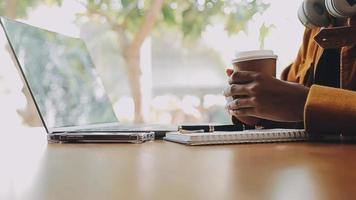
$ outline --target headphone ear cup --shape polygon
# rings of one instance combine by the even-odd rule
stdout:
[[[298,11],[298,18],[301,23],[306,27],[311,28],[315,27],[314,25],[310,23],[310,19],[309,21],[308,18],[305,12],[303,6],[304,8],[304,2],[301,2],[303,3],[299,6]]]
[[[356,15],[356,4],[355,0],[325,0],[325,5],[327,10],[330,14],[331,15],[335,17],[342,18],[352,17],[352,16]]]
[[[331,23],[330,22],[329,16],[326,10],[325,4],[325,0],[307,0],[303,1],[298,10],[298,17],[301,22],[308,28],[323,27],[327,26]]]

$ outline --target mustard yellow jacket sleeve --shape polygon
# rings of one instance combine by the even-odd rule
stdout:
[[[304,126],[309,134],[349,134],[356,135],[356,91],[349,85],[353,85],[356,79],[352,78],[356,70],[356,66],[354,56],[347,55],[349,59],[344,59],[350,67],[341,69],[344,75],[343,80],[350,84],[342,84],[348,87],[349,90],[339,89],[315,85],[311,86],[304,109]],[[321,29],[306,29],[304,34],[303,43],[294,62],[284,70],[281,79],[309,86],[307,80],[314,75],[312,72],[317,64],[323,52],[323,49],[319,47],[314,40],[314,37]],[[350,51],[353,55],[355,52],[355,48],[354,51]]]
[[[354,91],[339,89],[317,85],[313,85],[310,89],[305,106],[304,114],[304,118],[305,128],[309,134],[349,134],[356,135],[356,92]]]

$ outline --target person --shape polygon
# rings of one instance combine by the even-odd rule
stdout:
[[[246,97],[236,99],[226,104],[226,108],[233,119],[233,123],[242,123],[246,125],[259,126],[267,128],[281,127],[286,128],[305,128],[309,134],[333,134],[356,135],[356,46],[355,42],[356,32],[348,33],[347,35],[340,35],[336,38],[332,38],[336,44],[338,40],[349,39],[352,43],[345,43],[343,47],[329,48],[322,48],[318,42],[314,39],[324,28],[317,27],[315,28],[306,28],[304,34],[303,42],[296,58],[294,62],[285,69],[279,79],[256,72],[226,70],[229,81],[229,86],[225,89],[224,96],[231,97],[238,95],[245,95]],[[352,27],[356,26],[356,17],[355,16],[342,20],[334,20],[329,27],[331,29],[342,26]],[[251,116],[256,117],[261,120],[246,121],[245,116]]]

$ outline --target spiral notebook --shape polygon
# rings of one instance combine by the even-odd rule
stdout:
[[[200,133],[190,133],[170,132],[165,135],[164,140],[185,144],[190,145],[197,145],[220,144],[227,144],[250,143],[257,143],[280,142],[303,141],[308,140],[308,134],[302,129],[262,129],[260,130],[231,131],[222,132],[212,132],[208,133],[204,132]]]

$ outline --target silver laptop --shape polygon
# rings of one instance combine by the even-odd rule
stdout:
[[[2,26],[23,77],[33,99],[50,141],[75,142],[140,142],[152,139],[154,135],[162,138],[167,131],[177,131],[177,126],[165,125],[126,125],[119,123],[112,106],[94,66],[84,42],[80,39],[66,36],[2,17],[0,17]]]

